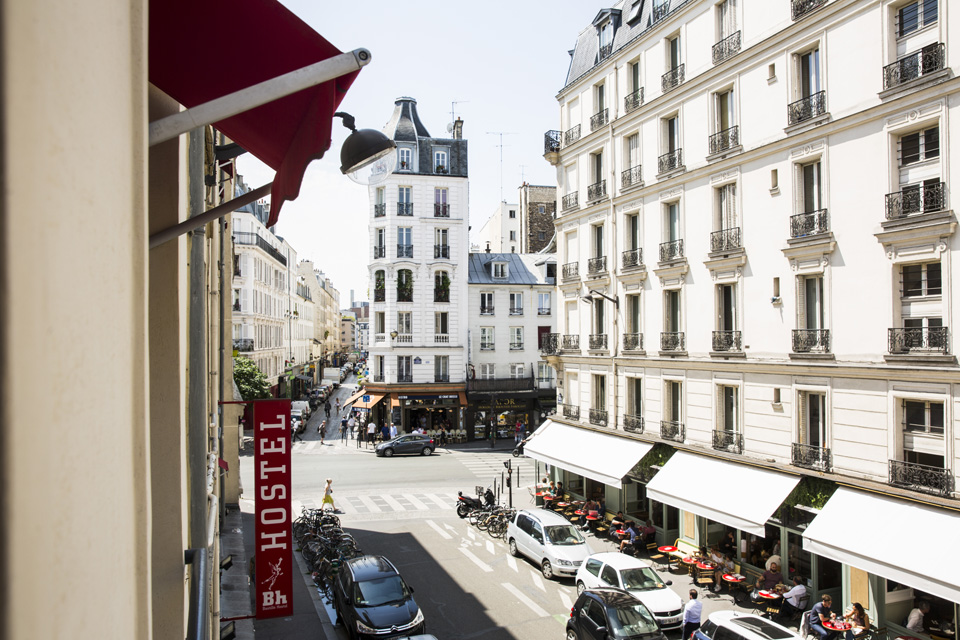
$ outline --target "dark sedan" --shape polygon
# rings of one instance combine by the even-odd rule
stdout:
[[[412,596],[413,590],[407,586],[394,565],[386,557],[369,555],[346,560],[334,585],[334,603],[337,614],[337,623],[345,626],[350,638],[398,638],[423,633],[425,629],[423,615]]]
[[[407,453],[424,455],[428,455],[432,454],[436,447],[434,439],[425,435],[410,434],[403,435],[377,445],[375,451],[377,456],[391,457],[395,454],[402,454]]]

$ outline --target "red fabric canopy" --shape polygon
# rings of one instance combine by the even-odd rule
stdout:
[[[276,0],[152,0],[149,6],[149,81],[189,108],[342,53]],[[330,146],[333,115],[358,72],[347,75],[285,97],[216,123],[217,128],[276,171],[273,183],[269,225],[276,224],[283,201],[297,198],[307,164],[324,154]]]

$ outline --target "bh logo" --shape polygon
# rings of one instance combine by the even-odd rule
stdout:
[[[285,606],[287,602],[287,597],[281,591],[277,590],[278,591],[263,591],[263,607]]]

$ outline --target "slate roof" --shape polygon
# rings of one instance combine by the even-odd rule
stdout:
[[[416,107],[416,99],[409,97],[400,97],[395,102],[395,109],[390,119],[383,129],[384,134],[394,140],[416,142],[418,137],[425,138],[431,137],[419,118]]]
[[[554,278],[546,278],[536,265],[544,261],[542,254],[494,253],[479,252],[469,254],[468,265],[468,284],[511,285],[554,285]],[[492,278],[492,266],[493,262],[504,262],[508,264],[508,278]]]

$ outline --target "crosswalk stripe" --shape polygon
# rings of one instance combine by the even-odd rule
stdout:
[[[395,511],[404,511],[406,510],[401,503],[396,500],[393,496],[387,495],[381,495],[380,497]]]
[[[507,557],[507,561],[508,565],[513,571],[518,572],[518,566],[515,558],[509,554],[505,557]]]
[[[358,496],[363,503],[371,512],[376,513],[382,512],[382,509],[368,496]]]
[[[494,570],[489,565],[485,563],[464,547],[459,547],[460,551],[469,559],[481,569],[485,572],[491,572]]]
[[[430,507],[426,505],[411,494],[402,494],[417,510],[430,510]]]
[[[532,578],[535,585],[542,591],[546,592],[545,586],[542,580],[538,574],[532,573]]]
[[[502,587],[508,591],[521,602],[531,609],[537,616],[544,617],[548,617],[549,615],[545,610],[540,607],[513,585],[509,583],[502,583]]]
[[[563,605],[564,609],[568,610],[572,608],[573,606],[572,600],[570,598],[564,591],[558,591],[561,601]]]
[[[495,554],[494,546],[493,545],[492,541],[488,540],[486,542],[486,549],[491,555]]]
[[[440,527],[432,520],[425,520],[426,524],[436,531],[436,533],[446,540],[452,539],[452,536],[450,535]]]

